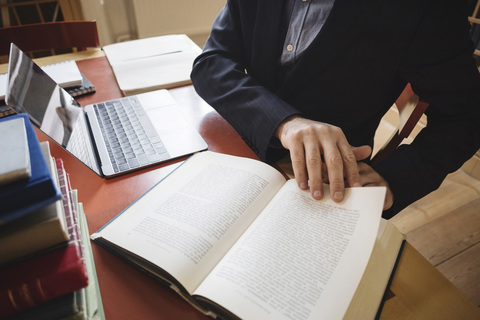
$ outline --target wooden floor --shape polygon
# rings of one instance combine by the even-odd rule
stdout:
[[[392,219],[396,226],[407,236],[407,240],[443,274],[480,308],[480,180],[474,178],[465,171],[461,169],[448,176],[439,189],[405,209]]]

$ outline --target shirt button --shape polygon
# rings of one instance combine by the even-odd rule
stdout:
[[[289,46],[288,44],[286,48],[288,49],[286,50],[290,52],[293,51],[294,48],[293,45],[289,44]]]

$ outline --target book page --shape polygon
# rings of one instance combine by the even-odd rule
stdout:
[[[362,275],[371,253],[379,225],[385,192],[384,187],[353,188],[347,190],[346,199],[339,205],[328,197],[320,201],[313,200],[309,192],[300,190],[294,180],[290,180],[208,277],[195,293],[208,298],[229,310],[241,318],[250,319],[341,319],[350,302]],[[325,195],[330,194],[327,188]]]
[[[251,223],[285,182],[285,178],[275,169],[257,160],[229,156],[206,151],[194,155],[163,181],[158,184],[103,229],[91,237],[94,239],[100,237],[153,263],[171,274],[188,290],[192,292]]]

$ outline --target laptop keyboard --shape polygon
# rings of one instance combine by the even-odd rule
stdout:
[[[165,147],[140,103],[136,97],[127,97],[124,98],[94,105],[94,107],[113,167],[115,172],[120,172],[134,168],[163,160],[168,159],[169,155]]]
[[[92,168],[93,165],[88,151],[88,147],[85,138],[89,133],[85,130],[86,126],[85,122],[84,124],[80,123],[86,118],[82,117],[78,117],[77,123],[74,125],[75,131],[74,129],[69,138],[67,146],[67,150],[68,150],[77,157],[88,166]]]

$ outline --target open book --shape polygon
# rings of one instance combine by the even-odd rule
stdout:
[[[350,305],[371,255],[379,228],[386,188],[376,187],[347,189],[345,200],[337,204],[328,197],[320,201],[313,200],[309,192],[300,190],[294,180],[286,180],[279,171],[260,161],[205,151],[193,156],[92,236],[93,240],[165,282],[200,310],[213,317],[238,317],[244,319],[341,319]],[[387,281],[394,266],[387,264]],[[386,280],[379,296],[385,289]]]

